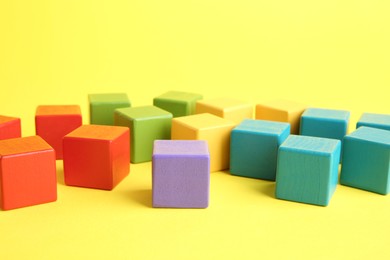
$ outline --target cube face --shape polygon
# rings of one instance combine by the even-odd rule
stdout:
[[[110,93],[106,94],[89,94],[90,116],[90,123],[98,125],[114,125],[114,111],[119,108],[131,107],[131,103],[125,93]]]
[[[173,117],[179,117],[184,116],[191,115],[195,113],[195,107],[196,101],[201,100],[203,97],[199,94],[183,92],[175,91],[170,91],[163,94],[153,99],[153,105],[169,112],[172,113]]]
[[[209,204],[210,158],[206,141],[184,141],[166,140],[164,141],[155,141],[152,165],[153,189],[153,207],[184,208],[207,208]]]
[[[30,137],[11,139],[0,141],[0,206],[3,210],[7,210],[41,204],[56,201],[57,197],[56,163],[55,162],[55,152],[44,140],[37,136]]]
[[[231,174],[240,176],[270,180],[275,180],[278,149],[280,145],[288,136],[290,132],[290,125],[286,123],[275,122],[259,120],[249,120],[245,120],[231,132],[230,169]]]
[[[160,139],[170,139],[171,137],[172,114],[159,108],[152,106],[147,106],[143,107],[139,107],[119,109],[115,111],[115,125],[130,127],[131,141],[130,143],[131,147],[131,163],[137,163],[149,161],[152,159],[153,145],[154,141]]]
[[[0,115],[0,140],[8,139],[13,138],[17,138],[21,137],[21,120],[18,118],[13,117],[3,116]]]
[[[356,129],[362,126],[364,126],[369,127],[382,129],[385,130],[390,130],[390,115],[384,114],[383,114],[363,113],[363,114],[357,123]]]
[[[338,167],[340,155],[341,143],[339,140],[314,137],[298,136],[291,135],[280,147],[278,156],[276,182],[276,198],[293,201],[324,206],[327,206],[336,188],[338,176]]]
[[[77,105],[69,105],[67,106],[38,106],[36,113],[35,119],[36,129],[36,134],[43,138],[43,139],[53,147],[56,152],[56,159],[63,159],[62,144],[62,140],[64,136],[82,125],[82,119],[80,107]]]
[[[237,124],[241,123],[245,119],[253,119],[253,106],[250,104],[236,100],[232,99],[225,99],[221,98],[219,99],[203,100],[197,101],[196,106],[196,114],[207,113],[213,114],[220,117],[233,121]]]
[[[385,130],[367,127],[363,126],[344,138],[343,145],[343,161],[340,178],[340,184],[385,195],[390,192],[390,180],[389,176],[390,172],[390,132]]]
[[[185,117],[175,118],[172,121],[172,140],[203,140],[207,141],[210,153],[210,168],[211,172],[222,170],[229,168],[230,148],[230,132],[235,127],[235,123],[211,114],[205,113]]]
[[[129,129],[124,127],[89,125],[84,125],[64,137],[64,175],[66,185],[107,190],[111,190],[117,185],[129,174],[130,166],[130,160]]]

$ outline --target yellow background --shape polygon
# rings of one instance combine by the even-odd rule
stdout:
[[[134,106],[152,104],[152,98],[169,90],[203,93],[205,98],[232,97],[253,103],[282,98],[318,107],[345,109],[352,111],[350,131],[362,112],[389,113],[390,64],[390,2],[385,0],[333,0],[323,1],[301,0],[294,1],[230,0],[113,0],[109,1],[75,0],[1,0],[0,8],[0,114],[22,117],[23,135],[34,135],[34,113],[37,105],[52,104],[81,104],[85,124],[88,122],[87,93],[127,92]],[[390,232],[390,197],[339,186],[327,208],[277,200],[273,197],[275,183],[231,176],[226,171],[211,174],[210,208],[203,210],[151,209],[151,163],[131,165],[131,174],[112,192],[63,186],[62,161],[58,161],[58,202],[10,211],[0,211],[0,259],[257,259],[388,259],[390,255],[388,236]]]

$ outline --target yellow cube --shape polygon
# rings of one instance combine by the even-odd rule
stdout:
[[[219,98],[221,99],[200,100],[196,102],[196,114],[205,113],[210,113],[215,115],[232,121],[237,124],[241,123],[245,119],[253,119],[253,105],[251,104],[232,99],[225,99]]]
[[[291,134],[299,134],[299,130],[300,120],[301,116],[307,107],[301,104],[289,101],[279,100],[260,104],[256,104],[256,114],[255,118],[257,119],[274,121],[285,122],[290,123],[291,129]]]
[[[230,136],[231,130],[237,125],[233,122],[208,113],[207,113],[193,115],[180,117],[172,119],[172,125],[171,138],[174,140],[204,140],[208,142],[210,157],[210,171],[213,172],[230,168],[229,167],[230,149]]]

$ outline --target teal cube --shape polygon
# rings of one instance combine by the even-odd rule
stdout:
[[[290,134],[290,124],[286,123],[261,120],[246,119],[240,124],[232,130],[231,134],[230,159],[230,173],[234,175],[246,177],[270,180],[275,180],[277,160],[278,148]]]
[[[357,123],[356,128],[363,126],[369,127],[382,129],[385,130],[390,130],[390,115],[386,114],[363,113]]]
[[[390,190],[390,180],[389,176],[390,172],[390,131],[374,128],[362,126],[344,138],[343,143],[343,161],[340,178],[340,184],[381,194],[388,194]]]
[[[286,140],[279,148],[276,181],[276,198],[316,205],[327,206],[335,190],[338,180],[338,169],[341,147],[341,141],[334,139],[315,137],[290,135]]]
[[[153,99],[153,105],[172,113],[173,117],[177,117],[184,116],[193,115],[195,112],[196,101],[201,100],[203,97],[199,94],[183,92],[175,91],[170,91],[163,94]]]
[[[120,108],[131,107],[131,103],[128,98],[127,94],[123,93],[109,93],[105,94],[89,94],[90,120],[90,124],[103,125],[114,125],[114,113],[115,109]]]
[[[171,137],[172,114],[164,110],[154,106],[145,106],[141,107],[123,108],[115,110],[114,120],[114,124],[118,126],[126,126],[130,128],[130,159],[132,163],[137,163],[151,161],[153,150],[153,142],[156,140],[170,139]]]

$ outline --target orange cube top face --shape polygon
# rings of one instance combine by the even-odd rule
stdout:
[[[81,115],[81,110],[79,106],[77,105],[41,105],[43,106],[38,106],[36,110],[36,115],[39,116],[44,116],[63,115]]]
[[[43,139],[38,136],[0,140],[0,207],[4,210],[12,209],[35,205],[55,201],[57,198],[57,187],[56,172],[55,153],[52,147],[46,143]]]
[[[19,118],[4,116],[0,115],[0,140],[15,138],[21,137],[21,121]]]

